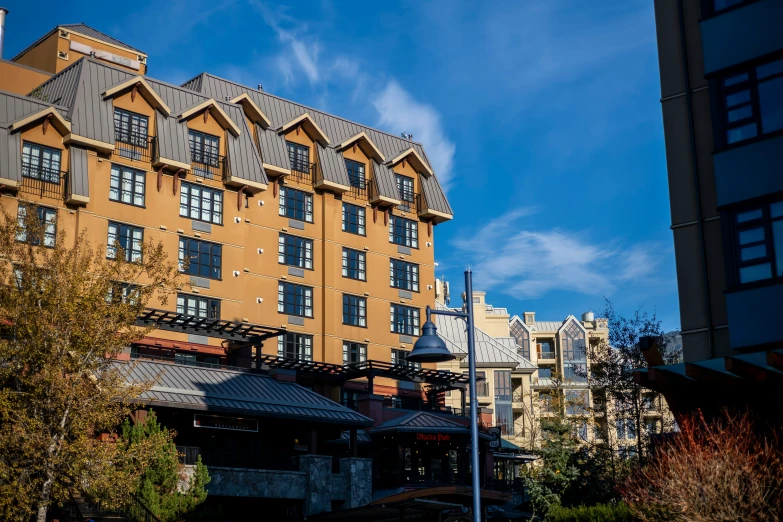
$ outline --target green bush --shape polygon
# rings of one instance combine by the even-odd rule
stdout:
[[[632,515],[626,504],[621,503],[615,504],[599,504],[591,506],[565,507],[556,505],[551,507],[545,518],[546,522],[632,522],[636,520]]]

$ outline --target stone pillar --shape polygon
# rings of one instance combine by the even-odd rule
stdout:
[[[368,504],[372,499],[372,459],[364,458],[344,458],[340,460],[340,473],[344,476],[347,483],[346,491],[348,495],[344,504],[344,509],[358,507]]]
[[[331,491],[330,482],[332,463],[332,457],[328,456],[312,455],[299,456],[299,470],[306,473],[307,478],[303,510],[303,515],[308,516],[331,511]]]

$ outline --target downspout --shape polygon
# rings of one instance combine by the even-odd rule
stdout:
[[[699,165],[697,157],[697,150],[695,140],[691,86],[689,74],[689,64],[684,21],[683,0],[678,0],[678,18],[681,42],[681,48],[683,55],[683,65],[685,88],[685,93],[688,115],[689,135],[695,191],[697,199],[697,217],[699,228],[699,240],[701,252],[701,258],[704,276],[706,309],[708,318],[708,330],[709,358],[713,358],[715,354],[712,323],[711,298],[707,268],[707,262],[705,244],[704,224],[701,205],[702,205],[701,193],[699,181]]]

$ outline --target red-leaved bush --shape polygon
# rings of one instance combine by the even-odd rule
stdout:
[[[635,472],[619,490],[634,514],[642,521],[723,522],[727,521],[760,522],[778,522],[783,520],[783,454],[780,443],[779,431],[753,422],[749,414],[735,415],[724,413],[721,418],[707,423],[700,414],[681,421],[681,430],[660,446],[646,466]]]

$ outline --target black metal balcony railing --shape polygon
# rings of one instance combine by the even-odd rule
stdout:
[[[422,411],[447,414],[459,416],[468,415],[460,409],[435,403],[431,403],[420,399],[392,396],[388,396],[384,398],[383,406],[389,408]]]
[[[63,187],[67,174],[66,172],[32,164],[22,163],[22,178],[19,188],[19,192],[36,196],[57,199],[62,199],[64,194]]]
[[[315,163],[291,162],[291,173],[287,178],[298,182],[312,185],[314,180],[316,179],[317,170],[317,166]]]
[[[191,149],[191,162],[194,175],[202,178],[213,180],[221,180],[225,177],[226,157],[222,156],[205,153],[202,151]]]
[[[350,181],[350,187],[349,194],[358,199],[366,199],[368,195],[368,192],[370,184],[370,180],[365,178],[349,177]]]
[[[115,131],[115,154],[120,157],[142,162],[150,162],[152,157],[152,148],[153,138],[145,134],[123,131]]]
[[[409,212],[416,208],[417,194],[410,190],[399,189],[398,186],[398,190],[401,203],[398,205],[398,209],[402,211]]]

